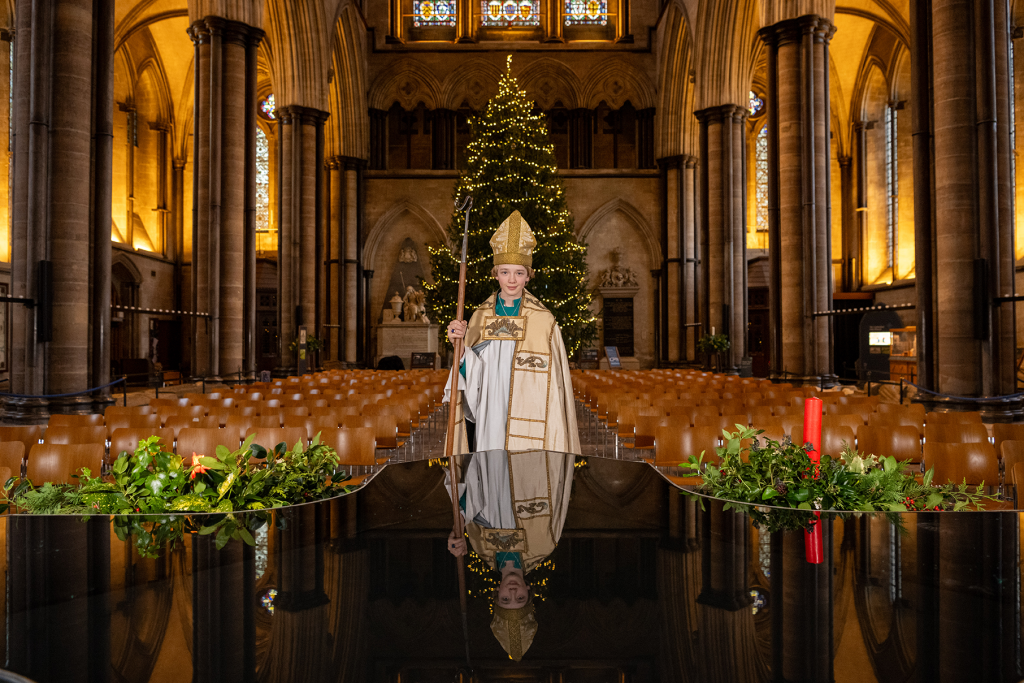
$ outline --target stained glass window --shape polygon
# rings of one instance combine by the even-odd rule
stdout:
[[[887,198],[887,229],[886,233],[887,267],[895,269],[895,255],[898,238],[898,195],[899,191],[898,176],[897,135],[897,109],[888,105],[885,110],[886,142],[886,176]],[[893,277],[894,281],[896,277],[895,271]]]
[[[413,0],[413,25],[418,28],[451,27],[456,26],[457,6],[457,0]]]
[[[756,209],[756,232],[768,232],[768,148],[767,125],[761,127],[755,142],[755,187]]]
[[[261,128],[257,125],[256,164],[256,232],[270,232],[269,212],[270,202],[269,182],[270,178],[269,145],[267,137]]]
[[[754,92],[750,90],[749,95],[749,101],[748,106],[751,116],[756,116],[764,109],[765,101]]]
[[[608,22],[608,15],[607,0],[564,0],[565,26],[580,25],[598,25],[605,26]]]
[[[540,0],[481,0],[482,25],[486,27],[535,27],[540,25]]]
[[[768,602],[767,597],[760,588],[755,587],[750,589],[749,594],[752,600],[751,604],[752,612],[755,615],[765,608],[766,608]]]
[[[276,119],[276,107],[274,94],[271,93],[259,103],[260,112],[268,119],[272,120]]]

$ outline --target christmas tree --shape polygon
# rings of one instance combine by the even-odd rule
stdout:
[[[538,242],[532,258],[535,275],[526,286],[553,314],[560,327],[569,357],[596,337],[596,324],[589,308],[591,295],[587,288],[586,245],[577,240],[560,181],[544,115],[534,111],[534,106],[511,73],[511,56],[497,95],[490,100],[483,115],[470,119],[472,137],[467,149],[467,167],[461,174],[453,193],[453,201],[471,195],[475,202],[470,214],[467,256],[466,318],[499,287],[491,273],[494,257],[488,242],[502,221],[517,209],[533,230]],[[460,253],[465,219],[464,212],[454,211],[447,229],[455,254],[446,245],[430,250],[434,282],[426,285],[429,317],[439,323],[443,340],[447,322],[456,317]]]

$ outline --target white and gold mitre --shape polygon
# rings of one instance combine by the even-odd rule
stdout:
[[[533,232],[517,209],[502,223],[490,240],[490,245],[494,253],[494,266],[509,264],[532,267],[532,254],[537,242]]]
[[[494,604],[494,613],[491,625],[492,632],[513,661],[520,661],[525,653],[531,646],[538,629],[532,597],[531,595],[526,605],[517,609],[507,609]]]

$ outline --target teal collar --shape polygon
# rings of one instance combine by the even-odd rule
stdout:
[[[500,292],[496,295],[495,306],[495,314],[499,316],[517,316],[521,307],[522,297],[516,299],[511,307],[506,306],[504,303]]]

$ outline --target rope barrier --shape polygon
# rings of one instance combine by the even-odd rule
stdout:
[[[43,399],[60,398],[77,396],[95,392],[121,383],[126,382],[126,378],[122,377],[107,384],[88,389],[83,391],[70,393],[42,395],[30,395],[7,393],[0,392],[0,397],[35,399]]]
[[[966,401],[971,402],[994,401],[1019,399],[1024,396],[1024,392],[1020,392],[1013,394],[1003,396],[985,397],[967,397],[944,394],[927,389],[913,383],[908,383],[908,386],[913,386],[919,391],[935,396],[952,400]]]

